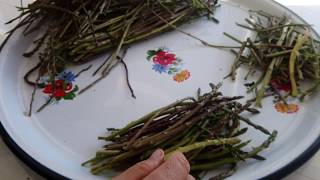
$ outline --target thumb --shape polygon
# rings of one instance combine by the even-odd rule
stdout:
[[[147,160],[140,162],[133,166],[128,169],[113,179],[114,180],[129,180],[127,179],[134,180],[140,180],[147,176],[148,175],[154,170],[158,167],[160,166],[164,159],[164,154],[163,150],[159,149],[154,152],[153,153]]]
[[[189,176],[190,169],[190,165],[188,161],[185,156],[181,153],[174,153],[168,160],[163,163],[155,170],[146,177],[145,176],[144,180],[181,180],[192,179],[192,176]]]

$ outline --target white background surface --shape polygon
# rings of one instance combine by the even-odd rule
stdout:
[[[31,179],[40,180],[41,178],[26,167],[8,150],[0,139],[0,180],[12,180]],[[318,15],[317,15],[320,10],[320,1],[314,0],[305,0],[301,1],[293,0],[277,0],[286,5],[300,15],[305,19],[311,24],[315,25],[315,29],[320,33],[320,20]],[[317,154],[313,159],[297,171],[288,177],[287,180],[316,180],[320,179],[320,154]]]

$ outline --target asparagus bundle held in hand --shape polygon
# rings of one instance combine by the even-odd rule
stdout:
[[[261,101],[268,91],[275,95],[286,104],[286,97],[290,96],[295,97],[300,96],[301,99],[310,94],[316,91],[320,83],[320,41],[312,37],[310,25],[293,23],[293,20],[287,17],[278,17],[261,11],[253,12],[252,18],[245,20],[249,25],[238,24],[238,26],[248,29],[254,32],[254,37],[250,38],[243,42],[226,33],[224,34],[241,44],[240,52],[232,51],[237,56],[233,66],[230,75],[234,81],[236,77],[236,70],[242,65],[247,65],[249,69],[246,79],[249,75],[254,76],[256,69],[261,70],[262,74],[260,78],[255,82],[249,90],[249,92],[256,90],[256,104],[261,107]],[[310,89],[301,87],[301,84],[309,81],[313,83]],[[279,92],[282,90],[288,91],[285,95]]]
[[[256,109],[250,108],[250,104],[243,105],[237,101],[240,97],[224,97],[218,90],[219,87],[211,85],[212,91],[206,94],[200,95],[200,90],[197,98],[186,98],[154,111],[137,120],[130,123],[122,129],[108,129],[112,132],[110,136],[98,138],[110,142],[101,150],[96,153],[96,157],[83,164],[90,164],[92,174],[98,174],[108,170],[121,170],[147,158],[155,150],[159,148],[164,149],[167,158],[173,153],[178,151],[184,153],[190,162],[192,174],[197,175],[202,172],[214,169],[219,168],[225,165],[230,165],[234,168],[236,164],[249,158],[264,160],[264,158],[258,155],[263,149],[268,147],[274,140],[277,134],[276,130],[271,133],[264,128],[251,122],[250,120],[240,115],[244,111],[256,114],[260,112]],[[241,150],[250,143],[250,141],[242,142],[239,136],[247,132],[248,128],[239,129],[242,121],[269,136],[267,140],[258,147],[249,152]],[[226,173],[222,173],[219,177],[230,175],[231,170]]]
[[[19,29],[23,29],[23,34],[26,36],[31,34],[38,30],[44,32],[41,38],[35,41],[35,48],[29,52],[25,52],[24,56],[29,57],[33,55],[40,50],[39,56],[40,64],[27,73],[26,81],[34,86],[35,82],[30,81],[28,77],[34,71],[40,69],[41,75],[46,73],[52,76],[56,75],[68,66],[81,64],[93,60],[96,55],[112,50],[113,53],[99,69],[103,77],[107,76],[111,69],[121,62],[119,55],[121,48],[137,41],[146,39],[171,29],[176,29],[176,26],[205,15],[213,19],[213,12],[214,8],[217,4],[217,0],[112,0],[37,0],[25,7],[20,7],[21,14],[9,23],[20,20],[16,27],[10,31],[5,41],[0,47],[0,52],[12,34]]]

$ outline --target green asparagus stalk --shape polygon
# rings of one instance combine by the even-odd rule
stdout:
[[[219,86],[215,86],[211,84],[212,92],[201,94],[198,89],[197,98],[186,98],[154,111],[139,119],[130,123],[122,129],[109,129],[113,132],[108,137],[100,137],[99,139],[110,142],[101,150],[97,151],[96,156],[83,164],[90,166],[92,174],[100,174],[105,171],[112,170],[121,170],[149,157],[152,152],[159,148],[163,149],[166,154],[164,159],[168,159],[174,153],[179,152],[184,153],[190,162],[192,169],[191,174],[196,175],[200,172],[209,170],[219,168],[227,164],[234,166],[239,162],[250,158],[258,160],[266,160],[258,154],[270,145],[274,140],[277,134],[275,131],[271,133],[263,127],[252,122],[240,114],[245,111],[256,114],[260,111],[250,107],[251,104],[242,104],[236,101],[242,98],[241,96],[229,97],[224,97],[219,90]],[[251,141],[242,142],[241,135],[247,132],[248,128],[239,129],[239,125],[243,122],[269,136],[268,140],[258,147],[249,152],[243,150]],[[230,175],[229,173],[224,175]]]
[[[227,37],[241,44],[245,44],[245,48],[238,52],[234,50],[231,51],[237,56],[230,73],[232,80],[235,80],[236,70],[241,66],[248,66],[249,70],[246,79],[251,76],[253,71],[262,71],[262,76],[249,88],[248,93],[257,90],[255,101],[256,105],[261,107],[263,98],[267,97],[270,92],[276,97],[276,101],[282,101],[287,104],[286,98],[289,97],[283,95],[282,91],[289,91],[290,96],[295,97],[299,96],[302,101],[308,95],[312,94],[318,90],[320,66],[319,50],[320,44],[318,38],[312,35],[311,26],[307,24],[302,24],[296,23],[289,17],[278,17],[262,11],[249,11],[252,15],[249,19],[245,19],[247,25],[236,23],[239,27],[247,29],[254,32],[254,36],[250,37],[244,42],[229,34],[224,33]],[[310,87],[301,85],[308,81],[314,83]],[[243,50],[249,53],[243,54]],[[288,87],[283,90],[282,86]]]

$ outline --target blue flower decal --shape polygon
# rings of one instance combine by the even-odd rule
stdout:
[[[75,81],[76,77],[77,76],[73,73],[69,71],[70,72],[65,72],[65,71],[63,72],[58,75],[58,79],[63,80],[68,83],[70,83],[74,81]]]
[[[155,71],[161,73],[159,74],[163,73],[166,73],[168,71],[168,67],[160,64],[154,64],[152,69],[155,70]]]

